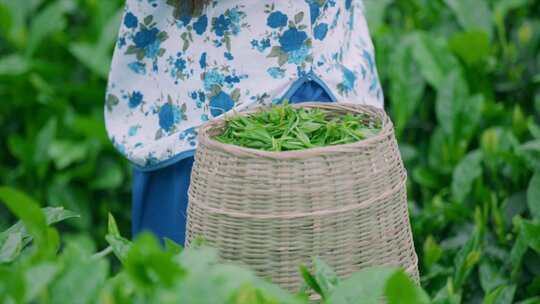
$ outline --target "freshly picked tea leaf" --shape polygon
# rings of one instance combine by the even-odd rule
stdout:
[[[253,113],[246,116],[236,115],[227,118],[226,125],[223,132],[214,138],[220,142],[250,148],[269,151],[286,151],[353,143],[374,135],[380,131],[381,123],[370,120],[366,114],[355,114],[349,113],[337,117],[329,112],[321,109],[294,108],[286,102],[282,105],[271,106],[270,110]]]

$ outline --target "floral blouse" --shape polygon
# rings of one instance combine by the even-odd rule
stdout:
[[[127,0],[126,6],[114,53],[106,96],[105,113],[106,128],[114,146],[139,169],[151,170],[163,167],[192,154],[197,145],[197,128],[207,121],[232,110],[242,110],[258,105],[277,103],[291,96],[305,81],[314,81],[320,84],[334,101],[369,104],[382,107],[383,97],[376,70],[373,47],[364,15],[362,0],[216,0],[194,17],[187,13],[181,0]]]

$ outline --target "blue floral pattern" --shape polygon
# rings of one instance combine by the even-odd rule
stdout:
[[[378,79],[373,47],[364,16],[362,0],[262,0],[256,1],[240,0],[234,1],[226,0],[212,1],[208,8],[194,15],[188,14],[186,3],[181,0],[127,0],[115,49],[105,101],[105,120],[108,133],[115,148],[140,168],[151,170],[197,147],[197,129],[204,123],[229,111],[248,109],[257,105],[266,105],[282,100],[296,80],[310,77],[319,79],[337,100],[383,106],[383,96]]]
[[[165,52],[165,49],[160,47],[162,42],[168,39],[168,35],[166,31],[161,31],[157,28],[152,15],[145,17],[143,23],[139,23],[138,27],[135,23],[139,19],[134,15],[132,13],[130,17],[128,13],[124,19],[124,24],[128,23],[131,26],[126,26],[126,28],[133,30],[131,42],[128,46],[125,55],[135,54],[137,61],[130,63],[133,64],[138,64],[141,68],[146,66],[145,59],[151,59],[153,70],[157,71],[157,58],[162,57]]]

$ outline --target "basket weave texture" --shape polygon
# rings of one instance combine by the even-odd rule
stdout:
[[[196,237],[202,236],[208,244],[217,248],[223,260],[247,264],[260,276],[269,278],[275,283],[291,291],[298,291],[302,283],[298,270],[300,264],[310,265],[313,256],[321,257],[343,278],[365,267],[377,265],[399,266],[404,268],[412,278],[418,282],[417,258],[414,248],[408,213],[406,194],[406,175],[394,134],[393,125],[383,110],[370,106],[341,103],[302,103],[301,107],[310,108],[317,107],[336,115],[348,113],[366,113],[370,119],[381,121],[382,127],[378,134],[356,143],[295,151],[269,152],[220,143],[212,138],[223,130],[225,119],[218,119],[210,122],[199,130],[199,142],[190,184],[186,246],[190,245]]]

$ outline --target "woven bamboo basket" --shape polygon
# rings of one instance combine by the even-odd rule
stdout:
[[[303,285],[298,270],[300,264],[310,265],[313,256],[321,257],[343,278],[365,267],[377,265],[400,266],[418,283],[417,257],[414,248],[408,213],[406,194],[406,175],[394,134],[393,125],[383,110],[370,106],[339,103],[304,103],[298,106],[309,108],[316,107],[329,111],[333,115],[341,115],[348,112],[368,114],[369,119],[380,121],[383,126],[378,134],[356,143],[285,152],[268,152],[220,143],[212,138],[223,130],[225,119],[218,119],[210,122],[200,129],[198,146],[191,178],[187,224],[186,247],[199,236],[219,250],[222,260],[245,263],[260,276],[269,278],[275,283],[295,293]]]

